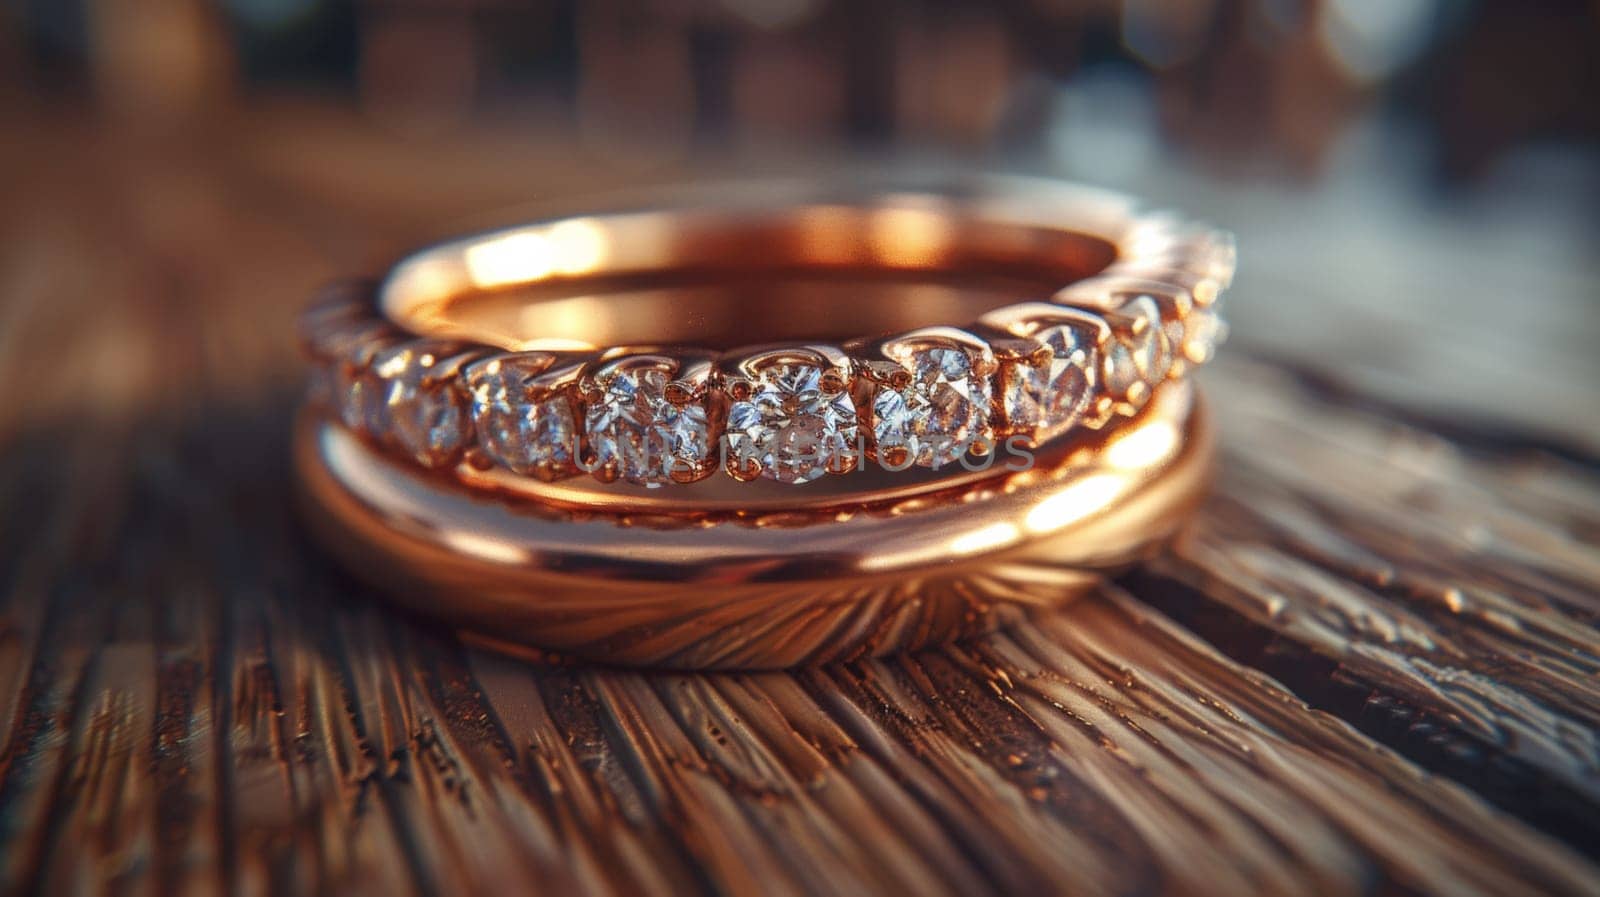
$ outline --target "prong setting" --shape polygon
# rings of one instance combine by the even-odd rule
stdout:
[[[368,283],[333,287],[301,318],[301,344],[317,363],[312,398],[329,404],[346,427],[428,468],[503,469],[549,481],[588,471],[599,481],[621,480],[647,487],[701,480],[721,466],[736,480],[764,478],[797,484],[851,471],[871,457],[888,467],[938,467],[1020,435],[1037,446],[1075,428],[1098,429],[1141,410],[1162,383],[1210,359],[1226,331],[1215,304],[1232,275],[1236,252],[1228,235],[1162,214],[1137,217],[1119,239],[1124,255],[1098,273],[1061,289],[1046,302],[1025,302],[986,314],[968,329],[933,327],[843,345],[787,344],[734,352],[626,347],[608,351],[538,339],[508,341],[520,351],[414,336],[384,318],[373,301],[381,286]],[[660,469],[627,460],[635,448],[666,457]]]
[[[460,345],[424,339],[398,345],[379,354],[372,361],[372,372],[387,387],[382,398],[387,436],[396,447],[423,467],[440,468],[455,463],[470,443],[473,430],[466,395],[456,378],[463,363],[476,353]]]
[[[571,398],[580,364],[565,362],[553,352],[510,353],[474,363],[462,372],[472,398],[472,409],[480,449],[498,465],[519,474],[528,475],[547,481],[577,473],[577,423]]]
[[[937,468],[959,461],[978,442],[991,441],[992,375],[997,366],[993,349],[977,335],[954,328],[925,328],[872,343],[853,346],[857,355],[866,359],[863,369],[876,386],[871,397],[870,412],[873,451],[880,454],[902,447],[918,466]]]
[[[858,462],[853,457],[857,440],[857,409],[851,393],[854,379],[847,355],[834,346],[810,345],[800,347],[759,350],[724,362],[728,376],[725,449],[729,474],[741,480],[760,476],[788,483],[809,483],[829,472],[842,473],[854,468]],[[745,388],[734,390],[732,383],[745,383]]]
[[[1001,361],[997,423],[997,432],[1004,436],[1018,435],[1037,445],[1055,437],[1084,421],[1098,384],[1098,360],[1105,342],[1110,339],[1110,327],[1099,315],[1044,303],[1014,306],[986,316],[980,321],[987,327],[1033,347],[1023,358],[1020,348]]]
[[[583,433],[590,457],[585,464],[602,483],[619,479],[648,488],[705,477],[715,469],[714,414],[708,399],[711,365],[710,355],[682,356],[645,352],[608,355],[582,378],[584,402]]]

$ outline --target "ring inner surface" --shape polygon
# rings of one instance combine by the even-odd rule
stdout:
[[[760,343],[799,341],[839,342],[935,325],[961,326],[998,307],[1047,298],[1063,286],[1102,270],[1118,256],[1112,241],[1070,230],[1001,222],[922,208],[861,208],[826,206],[775,212],[649,212],[567,219],[436,246],[399,264],[383,288],[383,308],[390,319],[416,333],[456,337],[512,350],[546,340],[595,346],[689,345],[719,350]]]

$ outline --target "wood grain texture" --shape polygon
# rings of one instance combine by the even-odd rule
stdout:
[[[1,149],[0,170],[15,172],[0,229],[0,893],[878,893],[975,894],[1600,893],[1593,820],[1600,803],[1596,613],[1600,582],[1600,463],[1582,449],[1490,426],[1456,426],[1347,388],[1313,357],[1287,366],[1246,336],[1206,377],[1225,451],[1217,492],[1182,546],[1059,616],[960,647],[886,661],[777,674],[667,674],[534,664],[468,648],[435,627],[399,616],[341,576],[306,543],[287,505],[286,433],[298,376],[287,333],[295,305],[316,281],[434,232],[440,221],[505,198],[534,160],[571,191],[605,181],[558,146],[509,138],[480,145],[379,151],[353,126],[297,112],[292,129],[273,115],[172,144],[47,120]],[[460,180],[416,186],[442,155]]]

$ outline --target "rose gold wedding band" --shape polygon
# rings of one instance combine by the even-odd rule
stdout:
[[[704,519],[571,508],[480,493],[380,450],[313,408],[302,417],[295,438],[295,460],[305,517],[313,532],[347,567],[408,607],[500,645],[521,645],[609,663],[685,668],[775,668],[893,653],[974,635],[1065,605],[1101,578],[1163,545],[1181,526],[1207,486],[1213,444],[1209,424],[1189,383],[1166,384],[1138,415],[1095,440],[1054,442],[1033,468],[914,496],[878,500],[862,492],[835,494],[831,506]]]
[[[491,638],[604,661],[686,667],[771,667],[880,654],[970,635],[1069,600],[1092,581],[1171,538],[1203,490],[1213,440],[1185,371],[1209,357],[1221,332],[1214,305],[1232,273],[1232,243],[1223,233],[1137,210],[1125,197],[1050,182],[987,179],[955,190],[774,197],[766,190],[695,199],[683,207],[559,218],[441,244],[404,259],[379,286],[348,285],[306,314],[306,340],[320,383],[295,439],[298,477],[312,529],[355,570],[416,609]],[[899,302],[869,300],[884,277],[912,283]]]
[[[1123,195],[1041,180],[987,178],[954,190],[830,196],[812,187],[786,199],[769,189],[700,193],[684,208],[590,214],[495,231],[427,248],[400,262],[379,288],[342,290],[306,315],[306,341],[346,425],[431,469],[465,465],[549,482],[582,474],[649,486],[698,481],[723,470],[736,479],[805,483],[871,462],[883,467],[947,467],[1010,442],[1031,445],[1137,413],[1157,387],[1210,357],[1221,332],[1214,305],[1233,272],[1230,237],[1166,214],[1142,213]],[[840,276],[851,272],[988,282],[1009,301],[965,304],[932,292],[925,303],[901,302],[850,311],[866,330],[829,341],[829,311],[806,299],[764,307],[666,302],[650,292],[688,279]],[[806,454],[781,452],[804,434]]]

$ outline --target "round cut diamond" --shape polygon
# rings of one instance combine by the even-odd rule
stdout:
[[[1105,382],[1108,389],[1117,396],[1134,399],[1152,389],[1166,377],[1171,364],[1171,348],[1166,335],[1158,306],[1151,296],[1138,296],[1119,309],[1119,313],[1130,318],[1145,320],[1145,325],[1137,334],[1130,332],[1120,333],[1107,352],[1105,363]]]
[[[471,372],[472,411],[480,447],[496,463],[522,475],[551,475],[574,468],[576,425],[567,396],[560,391],[538,398],[533,398],[530,381],[548,369],[548,358],[511,357],[493,360]]]
[[[1055,325],[1032,334],[1051,349],[1051,359],[1040,367],[1023,363],[1008,364],[1004,384],[1003,405],[1008,423],[1018,430],[1033,430],[1039,440],[1050,438],[1077,423],[1086,408],[1090,394],[1093,348],[1078,330],[1066,325]]]
[[[441,467],[449,464],[456,459],[470,436],[464,398],[453,389],[442,386],[425,388],[399,380],[391,387],[389,403],[391,432],[398,444],[420,464],[429,467]]]
[[[421,465],[428,467],[446,466],[457,458],[470,437],[465,396],[450,382],[434,382],[430,377],[439,358],[424,349],[405,347],[379,358],[373,367],[387,385],[386,399],[388,434],[402,449]]]
[[[334,378],[334,389],[338,399],[340,420],[348,429],[380,440],[386,438],[388,431],[386,400],[386,391],[381,381],[369,373],[358,368],[341,366]]]
[[[911,376],[909,384],[899,388],[884,384],[878,391],[873,402],[873,432],[880,455],[887,449],[904,448],[917,465],[937,468],[963,457],[975,443],[990,438],[988,420],[992,390],[987,378],[977,375],[967,352],[959,348],[933,347],[909,351],[900,364]]]
[[[621,478],[652,488],[670,481],[674,470],[692,472],[703,469],[711,454],[711,436],[706,409],[700,402],[677,406],[664,397],[670,375],[660,368],[618,372],[602,385],[601,398],[586,409],[585,433],[598,465],[615,464]]]
[[[760,464],[762,476],[787,483],[805,483],[819,478],[829,469],[842,469],[854,462],[857,431],[856,407],[847,390],[829,394],[822,389],[823,368],[815,364],[786,363],[769,366],[760,372],[747,399],[731,403],[727,425],[730,452],[736,459],[752,459]]]

